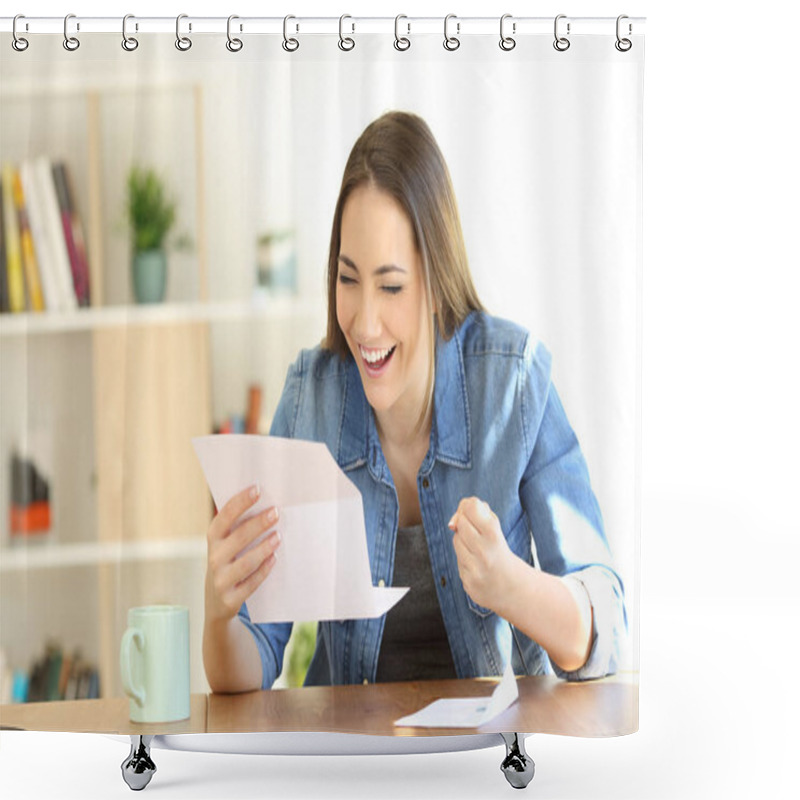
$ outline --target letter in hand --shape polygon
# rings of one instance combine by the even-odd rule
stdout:
[[[498,518],[487,503],[475,497],[461,499],[456,512],[447,525],[454,532],[453,543],[463,587],[472,600],[479,605],[498,612],[509,584],[509,577],[514,556],[507,543]]]
[[[208,553],[207,558],[206,603],[206,619],[223,622],[233,618],[238,612],[242,604],[268,576],[276,562],[276,551],[280,543],[280,534],[276,529],[264,537],[277,524],[279,516],[277,508],[271,507],[255,515],[242,519],[249,509],[253,507],[260,497],[260,491],[257,485],[238,493],[226,503],[212,521],[207,532]]]

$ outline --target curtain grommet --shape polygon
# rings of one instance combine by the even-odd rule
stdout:
[[[345,14],[339,18],[339,38],[338,45],[339,49],[345,52],[348,52],[354,49],[355,45],[354,39],[349,36],[345,37],[343,34],[343,24],[345,19],[352,19],[351,15]],[[352,32],[355,33],[355,24],[352,22]]]
[[[176,19],[176,38],[175,45],[178,50],[182,52],[188,51],[192,45],[192,40],[187,36],[181,35],[180,28],[180,23],[181,19],[189,18],[187,14],[179,14]],[[191,33],[191,22],[189,25],[189,30]]]
[[[407,37],[410,32],[410,23],[407,23],[407,36],[401,37],[399,34],[399,23],[401,19],[407,19],[406,15],[402,14],[395,17],[394,32],[395,37],[394,40],[394,46],[396,50],[403,52],[409,49],[411,45],[411,40]]]
[[[616,24],[616,37],[615,48],[620,52],[628,52],[632,47],[632,43],[629,38],[625,38],[620,36],[621,20],[630,18],[626,15],[621,15],[617,17]],[[630,23],[628,25],[628,34],[632,34],[632,27]]]
[[[510,36],[506,36],[504,31],[505,21],[512,18],[512,14],[503,14],[500,20],[500,37],[499,46],[503,51],[508,52],[514,49],[516,45],[516,40]],[[512,33],[516,33],[516,25],[512,21]]]
[[[460,32],[460,23],[456,21],[456,36],[450,36],[448,33],[449,20],[457,18],[455,14],[449,14],[445,17],[444,24],[444,38],[443,45],[445,49],[451,52],[457,50],[460,46],[460,40],[456,37]]]
[[[17,26],[18,20],[27,18],[23,15],[19,14],[14,16],[12,26],[12,48],[17,52],[24,52],[29,47],[29,41],[25,38],[18,35],[17,30]]]
[[[569,39],[564,36],[559,36],[559,21],[562,19],[567,19],[567,15],[560,14],[555,17],[554,24],[554,40],[553,45],[556,50],[560,52],[564,52],[569,49],[571,43]],[[566,28],[566,35],[570,35],[570,23],[567,21]]]
[[[122,48],[128,52],[132,52],[136,50],[139,44],[138,39],[127,34],[127,23],[129,19],[135,19],[134,15],[130,14],[126,14],[123,18],[122,29],[122,40],[121,44]],[[138,30],[138,24],[134,27]]]
[[[227,24],[227,36],[226,47],[229,52],[235,53],[240,51],[243,47],[243,43],[241,39],[231,36],[231,24],[234,19],[239,19],[238,15],[232,15],[228,17]],[[240,30],[241,32],[241,25]]]
[[[65,16],[64,21],[64,38],[63,45],[64,49],[72,53],[80,47],[80,41],[77,37],[68,35],[68,23],[70,19],[77,18],[75,14],[70,13]],[[79,22],[76,25],[76,30],[79,31]]]
[[[300,44],[297,38],[291,37],[288,36],[288,24],[289,20],[294,20],[297,18],[292,15],[288,15],[284,17],[283,26],[283,38],[282,47],[287,52],[294,52],[299,48]],[[296,31],[299,31],[299,26],[296,26]]]

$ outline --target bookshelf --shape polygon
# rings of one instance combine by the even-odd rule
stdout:
[[[211,433],[214,423],[246,399],[247,385],[255,379],[264,382],[264,422],[275,408],[287,367],[296,352],[301,330],[321,334],[325,301],[281,296],[251,300],[247,280],[227,278],[253,272],[253,264],[226,253],[225,233],[215,230],[217,258],[209,257],[206,168],[209,126],[215,120],[205,101],[208,83],[156,81],[143,87],[153,98],[142,101],[143,83],[85,74],[79,81],[14,80],[10,69],[0,85],[0,161],[18,161],[32,151],[50,153],[69,162],[90,256],[91,306],[70,310],[0,314],[0,646],[13,666],[26,668],[52,639],[62,642],[65,653],[77,648],[99,668],[102,697],[119,696],[118,649],[129,607],[152,603],[178,603],[190,607],[192,692],[207,691],[201,653],[206,534],[213,506],[190,443],[193,436]],[[158,305],[134,306],[129,282],[129,257],[117,229],[125,162],[116,152],[135,152],[139,145],[125,141],[133,104],[139,117],[148,102],[170,137],[159,160],[176,164],[184,222],[195,242],[192,255],[174,256],[167,301]],[[17,447],[43,453],[51,486],[52,526],[44,541],[12,537],[9,528],[9,461]],[[45,127],[29,122],[35,115],[61,123],[50,145]],[[17,137],[13,119],[24,120],[30,128]]]

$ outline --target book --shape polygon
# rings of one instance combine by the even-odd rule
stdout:
[[[4,205],[2,189],[0,185],[0,313],[5,313],[9,311],[8,286],[6,263],[6,251],[4,227]]]
[[[38,312],[44,310],[44,300],[36,254],[30,226],[25,196],[18,168],[14,169],[12,179],[12,191],[17,217],[23,268],[30,310]]]
[[[48,652],[46,664],[45,695],[45,700],[51,701],[60,699],[59,690],[59,683],[61,674],[63,655],[61,648],[57,645],[48,646]]]
[[[79,306],[89,306],[89,299],[88,272],[86,266],[82,261],[73,225],[72,212],[67,186],[64,166],[62,162],[52,164],[52,176],[60,213],[63,232],[67,250],[75,295]]]
[[[26,158],[19,167],[19,172],[26,203],[28,219],[34,244],[45,309],[49,311],[59,311],[64,309],[64,303],[61,299],[52,249],[45,220],[45,214],[32,162]]]
[[[259,426],[261,413],[261,406],[262,390],[260,384],[251,384],[248,390],[248,402],[246,416],[245,433],[250,434],[257,434],[259,430]]]
[[[2,184],[5,246],[6,250],[6,262],[9,310],[13,312],[24,312],[27,306],[18,226],[13,197],[13,168],[11,164],[7,163],[2,166]]]
[[[70,170],[67,167],[66,163],[61,163],[61,170],[63,177],[63,181],[67,203],[70,213],[74,240],[80,267],[80,271],[85,288],[86,300],[86,305],[90,305],[91,297],[91,290],[88,255],[81,218],[79,213]]]
[[[49,493],[49,486],[32,461],[24,459],[14,452],[11,462],[11,501],[9,511],[9,529],[12,537],[47,533],[51,527]]]
[[[56,279],[61,300],[60,307],[64,310],[72,310],[77,308],[77,299],[73,284],[69,257],[63,231],[63,224],[53,181],[50,160],[45,156],[39,156],[33,163],[33,170],[44,215],[47,239],[50,245]]]

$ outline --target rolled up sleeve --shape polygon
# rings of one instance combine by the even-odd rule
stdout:
[[[584,586],[592,606],[592,642],[588,659],[579,669],[569,672],[562,670],[550,659],[556,674],[569,680],[587,680],[613,673],[618,669],[621,646],[627,633],[627,619],[622,581],[614,569],[598,502],[591,486],[586,462],[557,393],[549,378],[549,356],[542,369],[542,361],[534,357],[523,383],[523,404],[530,408],[544,408],[540,416],[527,415],[522,424],[530,456],[520,487],[520,497],[531,527],[536,565],[544,571],[560,577],[571,576]]]

